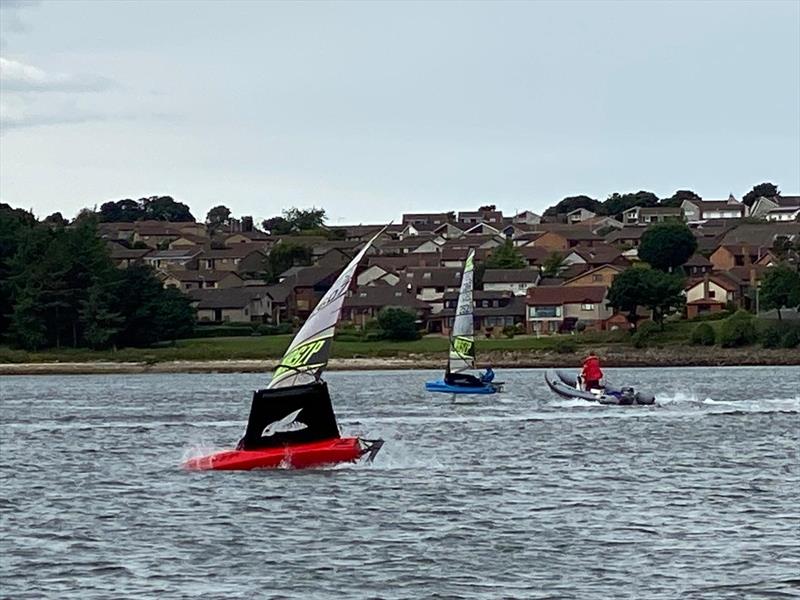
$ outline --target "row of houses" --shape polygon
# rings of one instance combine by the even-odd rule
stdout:
[[[399,224],[388,227],[377,240],[358,269],[355,286],[344,303],[343,317],[360,327],[386,306],[401,306],[415,312],[423,329],[446,333],[450,328],[465,255],[470,248],[476,249],[476,262],[484,262],[501,244],[513,243],[526,265],[519,269],[485,269],[474,296],[476,327],[489,333],[512,324],[538,334],[568,331],[583,323],[587,328],[602,329],[624,326],[626,322],[607,308],[607,291],[616,276],[638,260],[638,246],[646,225],[678,217],[686,218],[688,206],[630,209],[620,220],[579,212],[571,218],[548,222],[528,210],[509,218],[493,208],[456,213],[406,213]],[[211,232],[201,223],[134,222],[102,224],[100,228],[119,267],[140,263],[154,267],[166,287],[177,288],[191,296],[200,322],[249,321],[272,323],[304,320],[353,255],[384,226],[379,224],[328,227],[328,236],[275,235],[252,228]],[[757,288],[764,272],[779,258],[783,248],[800,240],[800,222],[743,218],[734,198],[720,204],[704,200],[688,224],[698,240],[698,253],[686,263],[688,317],[733,305],[752,309]],[[266,258],[276,246],[287,242],[307,246],[312,264],[292,266],[270,285],[261,279]],[[767,211],[775,209],[759,199],[752,208]],[[555,253],[560,257],[554,273],[551,262]]]

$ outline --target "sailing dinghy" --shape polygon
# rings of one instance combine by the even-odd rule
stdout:
[[[359,263],[381,231],[373,237],[350,262],[318,304],[291,343],[276,369],[267,388],[254,392],[249,418],[245,432],[235,449],[191,459],[184,463],[185,468],[196,470],[242,470],[287,467],[300,468],[355,461],[364,456],[371,462],[383,444],[383,440],[367,440],[355,437],[341,437],[327,386],[320,378],[329,358],[336,324],[346,295]]]
[[[475,355],[473,291],[474,249],[470,249],[465,261],[454,320],[450,336],[450,345],[447,368],[443,379],[425,382],[426,391],[458,394],[492,394],[501,390],[503,384],[484,380],[465,372],[475,368]]]

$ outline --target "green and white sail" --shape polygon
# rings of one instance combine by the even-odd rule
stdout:
[[[339,318],[340,312],[358,265],[376,238],[384,232],[385,228],[371,239],[349,263],[317,305],[291,343],[274,373],[267,388],[288,387],[309,383],[318,380],[329,359],[336,324]]]
[[[473,314],[474,310],[473,299],[474,249],[470,249],[465,261],[455,315],[450,337],[450,345],[448,371],[452,373],[473,369],[475,365],[475,347]]]

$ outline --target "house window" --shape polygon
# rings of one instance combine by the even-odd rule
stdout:
[[[432,275],[431,276],[431,272],[426,272],[424,273],[423,274],[423,279],[431,279]]]
[[[708,298],[714,298],[716,297],[716,293],[715,290],[709,290]]]
[[[562,306],[534,306],[529,309],[529,313],[532,318],[556,318],[561,317],[562,311]]]
[[[598,281],[602,281],[603,280],[603,276],[599,274],[595,274],[592,276],[592,280],[596,282]]]
[[[593,311],[595,308],[595,304],[591,303],[585,303],[581,304],[581,310],[588,311]]]

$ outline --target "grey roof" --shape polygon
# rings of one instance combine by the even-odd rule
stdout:
[[[794,222],[770,222],[772,223],[754,224],[743,224],[734,229],[727,232],[722,240],[722,245],[739,244],[746,244],[768,248],[772,247],[777,237],[782,236],[796,236],[800,235],[800,223]]]
[[[201,248],[195,246],[191,246],[184,249],[159,250],[155,250],[149,253],[146,258],[149,260],[170,260],[191,259],[200,254]]]
[[[243,308],[249,305],[252,300],[260,296],[262,297],[266,294],[263,289],[248,287],[238,287],[221,289],[215,288],[191,290],[187,293],[193,301],[197,303],[197,309],[206,309]]]
[[[228,271],[194,270],[166,270],[164,272],[167,277],[171,277],[181,281],[210,281],[214,282],[219,281],[227,277],[232,276],[241,279],[237,273]]]
[[[530,283],[535,283],[539,275],[538,269],[525,268],[521,269],[486,269],[483,276],[483,283],[515,283],[519,282]]]
[[[430,305],[416,298],[415,294],[407,292],[403,286],[362,286],[355,290],[352,294],[345,298],[344,307],[376,307],[391,306],[406,307],[424,310],[431,308]]]

